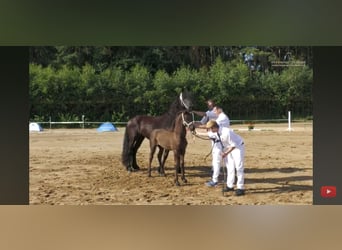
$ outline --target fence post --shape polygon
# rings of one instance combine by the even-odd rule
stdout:
[[[85,115],[82,115],[82,120],[83,124],[82,127],[84,130],[85,121],[84,117],[85,119]]]
[[[50,131],[51,129],[51,117],[50,115],[49,119]]]
[[[292,131],[291,124],[291,111],[288,111],[288,129],[286,130],[291,131]]]

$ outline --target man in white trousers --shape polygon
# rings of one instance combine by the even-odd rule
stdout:
[[[234,191],[235,171],[236,170],[237,181],[236,186],[237,188],[235,192],[236,196],[240,196],[245,194],[244,183],[244,158],[245,150],[244,143],[242,137],[235,133],[232,129],[222,126],[220,127],[215,120],[211,120],[206,124],[206,128],[211,131],[211,136],[214,140],[214,144],[212,152],[212,159],[213,171],[212,180],[211,180],[205,184],[210,187],[214,187],[218,185],[218,179],[220,172],[221,161],[223,157],[227,170],[227,180],[226,185],[222,191],[227,192]]]

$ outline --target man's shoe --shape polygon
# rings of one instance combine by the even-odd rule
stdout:
[[[237,189],[235,193],[236,196],[241,196],[245,194],[245,191],[242,189]]]
[[[211,180],[212,181],[207,182],[206,185],[206,186],[211,187],[216,187],[218,184],[218,182],[215,182]]]
[[[230,188],[226,186],[222,189],[223,192],[227,192],[234,191],[234,188]]]

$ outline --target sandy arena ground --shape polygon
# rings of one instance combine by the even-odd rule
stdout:
[[[244,139],[246,148],[245,167],[246,196],[236,197],[232,193],[222,194],[222,184],[217,188],[210,188],[205,186],[205,182],[209,180],[211,175],[211,155],[205,159],[211,148],[210,141],[202,140],[188,135],[188,145],[185,159],[187,184],[180,181],[181,187],[174,186],[173,152],[170,154],[166,164],[166,177],[160,177],[155,170],[157,163],[156,154],[154,158],[152,177],[147,178],[147,171],[149,148],[149,140],[144,140],[137,157],[141,170],[133,173],[127,172],[121,163],[121,156],[124,128],[119,128],[119,132],[107,132],[99,133],[94,129],[47,129],[42,132],[30,132],[30,204],[71,205],[105,204],[112,205],[126,204],[139,205],[230,205],[245,204],[249,205],[270,204],[312,204],[312,182],[313,178],[312,159],[312,124],[305,123],[293,123],[291,133],[287,129],[287,124],[257,124],[254,131],[247,131],[243,125],[232,126]],[[205,135],[205,131],[197,131]]]

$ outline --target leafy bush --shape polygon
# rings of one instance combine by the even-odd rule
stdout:
[[[51,116],[53,121],[68,121],[79,120],[82,115],[86,116],[89,121],[126,121],[137,114],[159,115],[167,111],[171,103],[183,87],[189,88],[193,93],[196,100],[195,110],[206,110],[205,100],[211,98],[221,105],[231,119],[266,119],[287,117],[287,110],[293,111],[294,117],[312,117],[312,91],[313,73],[311,67],[290,67],[276,71],[269,70],[261,71],[251,70],[240,57],[230,57],[223,60],[219,55],[209,64],[198,67],[194,67],[189,64],[178,66],[172,73],[163,68],[158,69],[142,64],[142,60],[130,60],[130,67],[122,68],[123,63],[100,62],[91,64],[86,61],[86,57],[77,58],[77,54],[83,51],[90,53],[88,48],[77,50],[72,50],[72,55],[66,56],[50,56],[56,60],[46,67],[31,62],[29,69],[29,80],[30,120],[41,120]],[[157,61],[159,57],[164,61],[161,65],[167,65],[169,71],[172,65],[162,54],[168,49],[153,48],[153,66],[158,65]],[[268,58],[276,58],[271,52],[263,52],[253,49],[253,53],[266,65]],[[100,53],[98,58],[107,58],[107,49],[96,48]],[[67,54],[63,48],[57,48],[56,51],[61,51]],[[174,52],[181,50],[173,48]]]

